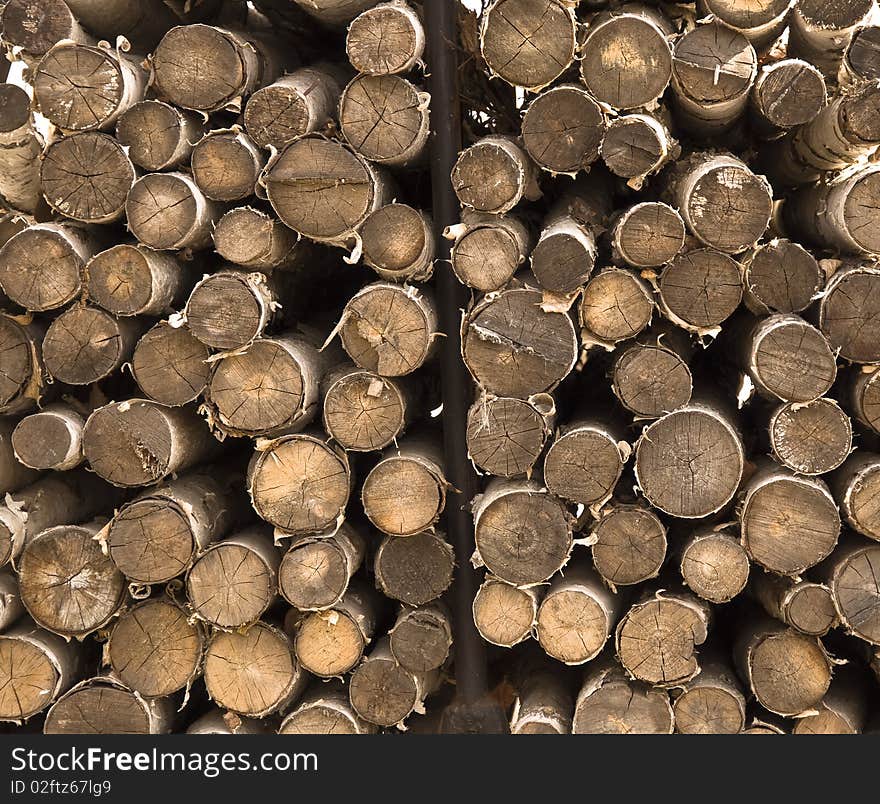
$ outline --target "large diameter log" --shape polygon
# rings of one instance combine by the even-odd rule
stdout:
[[[45,530],[28,541],[19,559],[18,566],[22,601],[35,621],[46,629],[64,636],[84,636],[107,624],[118,611],[126,594],[125,578],[95,538],[100,526],[96,521],[85,525],[62,525]]]
[[[421,62],[426,43],[424,27],[417,11],[405,3],[395,0],[376,5],[361,12],[349,25],[346,37],[346,53],[351,64],[360,73],[375,75],[395,74],[408,72]]]
[[[50,705],[74,683],[79,670],[78,645],[40,628],[26,618],[0,635],[0,721],[20,723],[37,714]]]
[[[880,545],[853,538],[832,556],[827,570],[835,607],[840,622],[848,633],[873,645],[880,644],[880,560]]]
[[[830,279],[819,305],[819,325],[832,347],[842,358],[859,363],[873,363],[880,360],[880,325],[877,320],[880,313],[880,268],[871,263],[857,264],[840,269]]]
[[[593,276],[585,286],[578,311],[580,322],[585,331],[584,335],[586,343],[596,343],[610,351],[616,343],[635,337],[650,324],[655,308],[653,294],[649,284],[636,273],[626,268],[610,267]]]
[[[578,355],[577,338],[572,318],[565,312],[541,309],[542,295],[538,290],[523,288],[507,290],[484,297],[464,316],[462,325],[463,337],[462,349],[464,360],[477,383],[488,392],[501,396],[524,398],[553,390],[574,367]]]
[[[755,0],[743,5],[734,0],[700,0],[699,9],[703,16],[712,15],[719,22],[743,35],[757,48],[769,45],[781,34],[785,27],[790,10],[795,0]]]
[[[111,632],[107,648],[110,666],[120,681],[136,692],[148,698],[168,695],[190,686],[200,673],[205,641],[204,631],[197,622],[191,622],[184,611],[169,600],[153,598],[137,604],[120,615]]]
[[[560,501],[532,481],[514,481],[494,480],[487,488],[484,494],[476,499],[473,507],[477,558],[498,578],[519,586],[527,586],[544,582],[562,568],[568,560],[572,547],[572,522],[570,516]]]
[[[802,246],[790,240],[774,238],[743,256],[741,261],[744,269],[744,302],[747,308],[756,314],[766,314],[771,312],[798,313],[806,309],[825,283],[825,276],[815,257]]]
[[[761,605],[770,616],[802,633],[812,636],[823,636],[838,623],[838,619],[831,590],[827,585],[810,581],[796,579],[765,572],[755,574],[750,583],[750,593]]]
[[[874,366],[857,366],[848,379],[848,390],[847,397],[844,401],[857,420],[875,432],[880,432],[880,370]]]
[[[880,25],[865,25],[859,27],[853,32],[845,51],[838,74],[838,80],[841,85],[854,84],[864,81],[870,81],[880,78],[880,66],[877,59],[877,49],[880,42]]]
[[[810,64],[799,59],[783,59],[763,66],[760,70],[751,91],[751,110],[760,129],[770,134],[810,123],[819,115],[827,101],[825,81],[820,71]]]
[[[627,504],[612,504],[600,512],[591,534],[593,542],[591,550],[595,568],[613,590],[617,586],[637,584],[657,576],[664,562],[667,551],[666,528],[654,511],[646,506]]]
[[[363,259],[381,278],[392,281],[423,281],[429,279],[433,270],[435,251],[435,243],[432,220],[425,213],[405,204],[393,203],[382,207],[370,214],[359,231],[363,250]]]
[[[567,679],[561,678],[552,667],[544,665],[531,666],[527,661],[518,669],[517,695],[511,715],[510,726],[510,734],[570,734],[574,701]]]
[[[376,282],[364,287],[346,303],[339,330],[343,348],[357,365],[384,376],[393,377],[409,374],[425,363],[436,349],[438,326],[437,314],[433,299],[427,290],[408,285],[400,285],[384,282]]]
[[[697,26],[677,40],[673,52],[672,77],[671,83],[676,113],[689,130],[706,137],[723,133],[732,128],[747,108],[750,89],[757,73],[757,56],[751,43],[741,34],[717,22]]]
[[[828,76],[836,76],[845,49],[855,29],[861,24],[869,20],[876,7],[872,0],[856,0],[846,3],[827,3],[822,0],[800,0],[795,4],[790,19],[788,53],[803,58],[817,66]]]
[[[746,702],[740,684],[733,671],[714,656],[707,662],[703,661],[700,674],[685,684],[681,692],[675,699],[673,705],[676,732],[680,734],[738,734],[745,728],[746,712]]]
[[[5,6],[0,17],[4,40],[7,44],[21,49],[27,62],[39,60],[53,45],[63,40],[84,41],[87,36],[64,0],[11,0]]]
[[[387,534],[376,551],[373,566],[377,586],[385,596],[411,606],[420,606],[439,598],[449,587],[452,581],[454,562],[453,550],[442,534],[431,530],[404,538]]]
[[[622,666],[636,679],[656,686],[675,687],[692,679],[700,673],[700,666],[697,659],[698,647],[705,641],[708,634],[710,608],[706,603],[687,593],[659,591],[631,607],[618,624],[615,636],[615,648]]]
[[[261,172],[266,162],[266,157],[250,137],[238,128],[211,131],[194,146],[191,156],[192,176],[198,186],[209,199],[225,202],[237,201],[253,195]]]
[[[344,244],[363,223],[368,215],[391,200],[390,184],[387,175],[341,143],[315,135],[306,135],[291,142],[269,166],[261,181],[265,186],[269,201],[283,223],[308,238],[321,242]]]
[[[143,492],[120,508],[109,525],[106,540],[111,558],[127,578],[137,583],[154,584],[169,581],[187,570],[197,554],[228,532],[237,516],[237,498],[228,485],[205,473],[192,473],[172,480],[154,489]]]
[[[738,489],[743,474],[744,458],[743,444],[735,428],[718,409],[704,404],[693,402],[647,425],[635,447],[635,477],[647,500],[658,509],[673,516],[690,519],[699,518],[718,512],[728,504]]]
[[[180,109],[161,100],[149,99],[137,103],[123,113],[117,121],[116,136],[120,143],[129,149],[128,153],[133,162],[140,167],[152,172],[175,168],[188,163],[195,143],[201,140],[205,133],[205,125],[196,113]]]
[[[529,638],[533,633],[535,627],[539,602],[539,587],[519,587],[511,585],[495,577],[488,575],[477,591],[472,606],[472,612],[475,625],[482,638],[491,644],[509,648]]]
[[[41,200],[39,166],[43,145],[42,140],[33,125],[30,98],[24,90],[12,84],[1,84],[0,89],[0,149],[0,197],[4,206],[25,213],[35,212]]]
[[[220,256],[233,264],[258,271],[269,272],[277,268],[286,268],[297,264],[301,255],[305,250],[298,242],[297,235],[269,214],[249,206],[235,208],[224,214],[216,223],[213,233],[214,247]]]
[[[537,184],[536,167],[527,154],[509,137],[492,135],[484,137],[461,152],[452,170],[452,184],[458,198],[464,207],[485,213],[498,214],[507,213],[523,199],[536,200],[542,195]]]
[[[673,730],[673,713],[668,693],[662,689],[654,689],[637,681],[632,681],[620,667],[610,658],[591,665],[577,697],[572,726],[573,734],[671,734]]]
[[[841,512],[849,525],[858,532],[870,538],[880,542],[880,497],[880,455],[859,450],[850,457],[846,461],[830,478],[830,483]]]
[[[65,131],[106,130],[112,128],[122,113],[144,98],[148,76],[138,61],[119,50],[108,47],[61,42],[47,52],[33,73],[34,105],[52,124]]]
[[[580,665],[592,660],[601,652],[615,627],[620,616],[622,605],[620,599],[605,587],[601,578],[588,564],[582,562],[566,567],[564,574],[556,577],[548,589],[537,611],[535,634],[539,643],[549,656],[568,665]]]
[[[339,681],[327,683],[319,683],[308,691],[294,709],[284,718],[278,729],[278,734],[370,734],[376,732],[376,727],[362,720],[353,710],[350,703],[347,689]]]
[[[725,529],[715,528],[699,530],[687,537],[680,551],[679,571],[686,586],[702,599],[717,605],[729,602],[743,591],[748,581],[750,568],[748,555],[734,534]]]
[[[15,316],[2,312],[0,316],[0,369],[0,413],[7,415],[19,414],[33,409],[39,401],[44,389],[46,378],[44,365],[41,352],[42,330],[41,325],[34,323],[29,315],[24,317]]]
[[[175,704],[172,698],[164,697],[146,699],[111,676],[98,676],[80,682],[59,699],[48,712],[44,723],[43,732],[48,735],[115,734],[166,734],[171,732],[175,718]]]
[[[286,435],[269,442],[259,444],[248,469],[247,487],[257,514],[286,533],[295,534],[320,532],[332,527],[344,514],[350,493],[352,478],[348,461],[344,453],[315,435],[307,434]]]
[[[657,173],[666,163],[680,155],[680,147],[660,120],[648,114],[634,113],[619,117],[609,125],[601,144],[600,151],[605,164],[613,174],[626,179],[629,187],[637,190],[641,188],[648,176]]]
[[[221,208],[206,197],[190,176],[178,172],[165,173],[150,173],[137,180],[132,186],[124,205],[130,230],[141,243],[151,248],[159,250],[200,249],[210,245],[213,226],[221,214]]]
[[[257,622],[245,630],[232,632],[216,631],[207,648],[204,669],[205,682],[209,696],[221,707],[248,717],[263,718],[286,707],[297,699],[304,689],[308,677],[295,657],[290,639],[281,630],[263,622]]]
[[[638,269],[658,267],[672,260],[684,246],[686,233],[684,222],[677,210],[661,202],[640,202],[624,210],[614,222],[610,235],[613,260]]]
[[[402,607],[389,634],[390,651],[400,665],[411,672],[428,672],[439,668],[446,662],[452,643],[452,627],[449,615],[441,604],[436,603],[414,608]]]
[[[785,403],[777,407],[771,414],[768,428],[771,449],[774,458],[781,464],[795,472],[806,475],[820,475],[834,470],[844,462],[852,449],[853,437],[852,423],[835,400],[823,398],[805,404],[795,403]]]
[[[160,322],[144,334],[135,347],[131,360],[132,373],[138,385],[145,395],[156,402],[170,406],[182,406],[196,399],[206,387],[211,374],[210,351],[186,326],[175,327],[167,322]]]
[[[737,634],[734,651],[738,673],[762,706],[773,713],[791,718],[815,707],[827,692],[831,679],[831,663],[818,638],[804,635],[769,618],[765,621],[749,619]]]
[[[80,132],[57,140],[46,147],[42,160],[40,176],[42,193],[50,206],[64,217],[88,223],[111,223],[120,219],[125,211],[127,197],[136,180],[135,169],[124,147],[113,137],[99,132]]]
[[[328,536],[301,536],[292,541],[278,568],[278,579],[279,591],[288,602],[300,611],[318,611],[331,608],[339,602],[345,594],[352,578],[363,562],[365,553],[364,539],[347,523],[343,523],[336,532]]]
[[[511,85],[537,91],[551,83],[571,65],[575,57],[576,41],[576,21],[573,8],[560,0],[540,0],[534,3],[527,0],[493,0],[481,15],[479,35],[480,52],[492,75],[498,76]]]
[[[191,409],[167,407],[147,400],[132,399],[119,403],[111,403],[95,410],[87,420],[83,435],[84,453],[93,471],[112,484],[123,487],[145,485],[154,483],[207,459],[214,451],[216,444],[205,422]]]
[[[462,283],[479,291],[486,292],[500,290],[511,280],[527,258],[532,246],[532,235],[522,221],[511,215],[500,216],[464,210],[461,224],[446,231],[444,235],[449,238],[454,238],[450,257],[453,271]]]
[[[767,464],[754,474],[744,488],[741,518],[741,541],[751,559],[768,570],[783,575],[795,576],[818,563],[831,553],[837,543],[841,525],[838,509],[827,486],[820,479],[795,475],[772,464]],[[790,537],[793,531],[798,534],[797,540]]]

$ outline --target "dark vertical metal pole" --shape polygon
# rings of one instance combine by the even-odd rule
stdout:
[[[443,334],[441,368],[445,461],[448,480],[459,491],[450,493],[446,508],[446,525],[455,550],[457,566],[452,595],[454,634],[456,699],[444,715],[444,731],[463,732],[499,731],[504,726],[500,711],[488,697],[486,648],[474,625],[471,606],[479,582],[469,560],[474,550],[473,522],[469,507],[477,489],[477,479],[467,453],[466,436],[466,415],[474,391],[470,376],[461,358],[460,325],[461,310],[467,303],[467,292],[454,275],[449,264],[450,243],[442,237],[443,229],[459,221],[459,203],[451,185],[450,174],[461,147],[461,129],[457,61],[457,0],[428,0],[424,3],[429,89],[431,96],[431,169],[434,223],[438,246],[435,272],[440,324]]]

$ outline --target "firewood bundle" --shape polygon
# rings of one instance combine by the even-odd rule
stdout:
[[[457,108],[439,108],[427,44],[442,34],[427,24],[430,8],[409,0],[8,0],[0,4],[0,39],[15,72],[0,86],[0,723],[46,733],[366,733],[443,728],[473,674],[513,732],[793,733],[864,732],[876,713],[880,677],[880,63],[874,2],[702,0],[696,5],[493,0],[459,14],[458,86],[438,95],[461,107],[462,148],[448,176],[436,174],[437,142],[459,134]],[[450,419],[449,357],[471,380],[463,415]],[[456,479],[478,475],[479,488],[463,521]],[[453,281],[470,297],[459,311],[446,292]],[[435,200],[458,199],[461,215],[452,221]],[[471,462],[450,459],[457,432]],[[473,540],[464,556],[461,522],[473,522]]]

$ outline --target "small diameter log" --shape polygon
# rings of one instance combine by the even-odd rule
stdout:
[[[147,82],[147,74],[137,59],[109,46],[91,46],[67,41],[58,43],[47,52],[35,70],[33,77],[34,105],[50,123],[65,131],[110,130],[122,113],[144,98]]]
[[[361,494],[365,514],[378,529],[387,534],[398,536],[411,536],[430,528],[437,522],[445,506],[447,481],[444,476],[441,445],[431,440],[410,439],[387,449],[379,461],[364,479]]]
[[[466,435],[469,456],[478,468],[492,475],[503,477],[529,476],[551,434],[555,420],[555,403],[550,395],[536,395],[529,400],[481,395],[468,412]]]
[[[616,629],[615,644],[617,655],[622,665],[633,678],[657,686],[674,687],[691,680],[701,672],[697,658],[697,648],[707,639],[710,611],[706,603],[689,594],[658,591],[633,605],[620,621]]]
[[[464,361],[477,383],[487,392],[501,396],[524,398],[551,391],[565,378],[574,367],[578,353],[577,337],[571,316],[567,312],[542,309],[542,293],[528,288],[516,288],[485,296],[464,316],[462,326],[462,350]]]
[[[759,619],[748,622],[738,633],[734,648],[734,656],[739,674],[763,707],[773,713],[792,718],[818,705],[827,691],[831,680],[831,662],[818,638],[802,634],[771,619],[763,620]]]
[[[274,284],[262,273],[227,269],[205,276],[193,289],[187,302],[184,314],[189,329],[196,338],[209,347],[222,350],[235,350],[252,344],[265,330],[274,317],[277,306]]]
[[[562,574],[556,577],[544,596],[537,613],[535,635],[544,651],[551,657],[568,665],[580,665],[594,659],[603,649],[621,614],[621,601],[605,587],[601,578],[586,561],[567,566]]]
[[[802,633],[815,637],[823,636],[838,623],[838,619],[831,590],[824,584],[766,573],[755,573],[750,582],[750,593],[761,605],[770,616]]]
[[[56,140],[45,149],[41,166],[41,188],[46,201],[56,212],[70,219],[96,224],[109,223],[119,220],[125,211],[128,194],[135,182],[136,176],[133,164],[120,143],[108,135],[96,132],[82,132]]]
[[[251,139],[259,148],[281,150],[299,136],[325,129],[337,117],[337,106],[344,82],[342,71],[334,65],[319,64],[298,69],[255,92],[248,100],[244,112],[244,124]]]
[[[418,673],[426,672],[440,668],[446,662],[453,639],[450,616],[441,604],[431,604],[416,608],[402,607],[389,634],[391,653],[400,665],[411,672]]]
[[[253,195],[261,172],[266,162],[266,157],[249,136],[236,128],[230,130],[212,130],[194,146],[191,156],[192,178],[207,198],[217,201],[230,202],[240,200]]]
[[[16,211],[27,213],[34,213],[41,200],[39,168],[43,145],[42,140],[33,125],[30,97],[23,89],[12,84],[1,84],[0,89],[0,165],[0,197],[4,206]]]
[[[160,322],[141,337],[134,350],[131,363],[133,376],[144,394],[152,400],[168,406],[181,406],[196,399],[205,388],[211,373],[210,350],[194,336],[187,326],[176,327],[166,322]]]
[[[7,632],[25,611],[20,598],[17,577],[11,570],[0,570],[0,633]]]
[[[532,481],[515,481],[495,480],[490,483],[484,494],[475,499],[473,507],[477,558],[495,575],[504,581],[520,586],[539,584],[547,580],[567,563],[572,547],[572,519],[561,502]]]
[[[249,466],[247,486],[254,508],[259,516],[286,533],[295,534],[321,532],[331,527],[343,517],[350,493],[352,478],[346,454],[314,434],[285,435],[271,442],[259,444]]]
[[[204,123],[197,114],[181,109],[159,100],[151,99],[137,103],[121,115],[117,123],[116,136],[120,143],[129,149],[128,153],[134,164],[148,171],[154,172],[166,170],[188,164],[195,143],[202,139],[206,131]]]
[[[437,314],[433,299],[427,290],[410,285],[400,285],[384,282],[376,282],[364,287],[346,303],[339,329],[343,348],[358,366],[384,376],[393,377],[409,374],[424,364],[436,349],[438,326]]]
[[[328,536],[304,536],[294,539],[281,561],[278,571],[279,591],[290,604],[300,611],[317,611],[331,608],[339,602],[345,594],[352,578],[363,562],[365,553],[364,539],[347,523],[343,523],[336,532]]]
[[[841,525],[837,507],[827,486],[819,479],[795,475],[769,462],[755,473],[745,486],[741,509],[741,542],[752,560],[770,571],[783,575],[797,576],[829,555],[836,545]],[[792,540],[792,533],[797,533],[797,538]]]
[[[774,238],[743,256],[741,261],[744,271],[744,302],[747,308],[755,314],[762,315],[772,312],[789,313],[800,313],[808,307],[825,282],[825,276],[816,258],[800,245],[790,240]]]
[[[427,214],[405,204],[394,203],[381,207],[369,215],[359,231],[362,244],[364,262],[383,279],[393,281],[425,281],[432,275],[436,246],[433,231],[433,223]]]
[[[789,34],[788,51],[790,55],[802,58],[817,66],[828,76],[836,76],[846,47],[856,29],[869,20],[876,8],[872,0],[855,0],[845,3],[829,3],[822,0],[798,0],[793,9],[789,21]]]
[[[671,83],[676,114],[687,131],[706,137],[722,134],[734,126],[748,106],[749,92],[757,73],[757,56],[751,43],[741,34],[717,22],[698,25],[679,39],[674,46]]]
[[[413,673],[397,663],[390,649],[389,639],[385,637],[377,643],[370,654],[352,674],[349,684],[350,701],[353,708],[362,719],[380,726],[389,727],[401,724],[412,712],[424,714],[424,698],[432,692],[438,681],[436,673]]]
[[[216,445],[205,422],[190,409],[168,407],[147,400],[132,399],[119,403],[111,403],[95,410],[88,418],[83,434],[84,453],[93,471],[112,484],[124,487],[146,485],[156,482],[207,459],[212,453]]]
[[[214,248],[221,257],[238,266],[268,273],[277,268],[287,268],[295,265],[303,251],[296,234],[273,217],[262,211],[248,206],[235,208],[224,214],[216,223],[213,233]]]
[[[526,153],[510,138],[495,135],[482,138],[461,152],[452,170],[452,184],[460,203],[467,208],[491,214],[504,214],[514,208],[522,199],[535,200],[541,196],[537,183],[535,165]]]
[[[853,735],[863,733],[868,715],[867,698],[868,692],[862,676],[855,668],[849,666],[837,670],[828,691],[817,708],[817,713],[798,718],[792,731],[796,735],[806,734],[823,735]]]
[[[362,12],[349,25],[346,38],[346,53],[351,64],[358,72],[373,75],[384,75],[408,72],[421,63],[426,41],[424,28],[417,11],[405,3],[396,1],[379,4]]]
[[[536,625],[540,587],[515,587],[489,574],[476,593],[472,607],[474,623],[481,636],[489,643],[507,648],[511,647],[527,639],[531,636]]]
[[[264,526],[255,526],[226,537],[220,542],[210,545],[195,561],[186,574],[186,593],[195,616],[219,628],[228,629],[239,629],[257,621],[276,598],[278,591],[277,575],[281,557],[273,542],[271,531]]]
[[[41,396],[44,387],[45,373],[41,352],[42,326],[32,323],[30,316],[18,317],[0,311],[0,352],[3,356],[0,378],[0,413],[7,415],[18,414],[29,411],[35,407]]]
[[[552,82],[568,69],[574,60],[576,47],[576,21],[573,8],[560,0],[494,0],[481,13],[479,36],[480,52],[492,76],[499,77],[508,83],[532,91],[538,91]]]
[[[499,216],[463,210],[461,224],[446,231],[444,236],[455,239],[451,249],[451,262],[453,271],[462,283],[479,291],[486,292],[500,290],[508,283],[526,260],[532,247],[532,235],[526,227],[518,218],[511,216]]]
[[[28,310],[43,312],[63,307],[81,294],[85,264],[99,249],[94,237],[84,228],[55,223],[37,223],[24,229],[11,237],[0,250],[0,284],[8,298]]]
[[[827,103],[826,84],[821,72],[812,65],[799,59],[783,59],[761,67],[751,91],[750,109],[759,131],[772,135],[780,131],[808,124],[818,116]]]
[[[278,729],[278,734],[322,734],[370,734],[376,731],[375,725],[364,722],[353,710],[350,703],[347,689],[339,681],[327,683],[318,683],[307,692],[295,709],[288,714],[281,723]]]
[[[133,582],[145,584],[163,583],[178,576],[189,568],[195,556],[229,531],[237,514],[237,499],[225,485],[207,474],[194,473],[185,475],[142,493],[121,507],[109,525],[106,542],[115,565]]]
[[[146,735],[167,734],[171,732],[176,713],[174,701],[167,697],[146,699],[111,676],[98,676],[81,682],[56,701],[46,716],[43,732],[48,735],[114,734],[139,734]]]
[[[245,630],[232,632],[216,631],[208,646],[204,669],[205,682],[209,696],[221,707],[249,717],[261,718],[285,708],[299,697],[309,676],[304,672],[294,654],[291,642],[282,630],[259,621]]]
[[[699,529],[686,538],[680,552],[679,572],[686,586],[702,599],[714,604],[727,603],[743,591],[749,578],[749,558],[733,532],[726,528]]]
[[[271,337],[257,338],[242,354],[231,354],[215,362],[210,382],[205,392],[205,408],[209,415],[212,426],[226,435],[274,435],[301,430],[311,422],[319,410],[319,386],[328,360],[306,339],[294,331]]]
[[[168,695],[190,686],[200,673],[205,640],[203,631],[199,624],[189,621],[185,612],[169,600],[153,598],[135,605],[120,616],[113,628],[106,648],[112,670],[121,682],[136,692],[148,698]]]
[[[326,431],[345,450],[362,452],[383,449],[402,434],[407,423],[414,414],[414,399],[407,386],[392,378],[382,377],[372,372],[357,368],[343,368],[331,374],[326,383],[323,405],[323,424]]]
[[[877,53],[880,46],[880,26],[874,25],[865,25],[856,29],[852,34],[845,51],[838,75],[838,80],[841,85],[854,84],[864,81],[871,81],[880,78],[880,62],[878,62]]]
[[[630,447],[605,423],[597,419],[571,421],[560,428],[545,457],[543,468],[543,477],[548,491],[568,501],[590,507],[599,507],[609,499],[631,453]]]
[[[660,266],[672,260],[685,245],[685,225],[678,211],[661,202],[640,202],[626,209],[615,221],[610,234],[613,260],[617,263],[640,269]]]
[[[848,379],[848,397],[849,407],[857,420],[875,432],[880,432],[880,368],[873,366],[857,366]]]
[[[654,512],[646,506],[627,504],[614,504],[601,512],[591,534],[594,541],[591,549],[595,568],[611,587],[637,584],[657,576],[665,560],[667,549],[666,528]]]
[[[5,45],[20,49],[26,62],[36,61],[57,43],[66,40],[79,42],[86,40],[87,36],[64,0],[11,0],[5,6],[0,17]]]
[[[658,10],[636,3],[623,5],[612,11],[601,12],[591,19],[580,47],[582,55],[579,63],[581,77],[587,88],[598,101],[620,110],[625,110],[649,106],[663,94],[672,77],[672,54],[670,39],[673,29],[668,19]]]
[[[517,679],[517,695],[511,715],[510,734],[571,734],[574,700],[566,679],[560,678],[552,667],[538,665],[538,668],[526,666],[520,670],[521,678]]]
[[[526,111],[522,121],[522,140],[526,151],[538,166],[552,174],[574,174],[588,167],[598,159],[603,138],[607,136],[605,112],[595,98],[580,84],[564,83],[544,91],[533,100]]]
[[[797,473],[807,475],[820,475],[834,470],[844,462],[852,449],[853,433],[851,421],[834,399],[818,399],[805,404],[785,403],[777,407],[770,416],[769,427],[770,444],[773,456],[779,463]]]
[[[880,559],[880,546],[860,540],[855,540],[839,549],[832,558],[828,569],[829,583],[838,617],[846,632],[873,645],[880,645]]]
[[[610,123],[603,139],[600,150],[604,162],[612,173],[628,180],[627,185],[634,189],[640,189],[647,177],[658,172],[667,162],[678,157],[680,153],[680,148],[667,129],[659,120],[648,114],[637,113],[622,116]]]
[[[21,723],[45,709],[73,684],[79,667],[77,645],[38,627],[27,618],[0,635],[0,722],[10,722]]]
[[[674,700],[673,708],[676,732],[680,734],[738,734],[744,729],[746,720],[746,702],[740,684],[733,671],[723,663],[712,659],[701,662],[701,671],[699,675],[685,684],[681,692]]]
[[[544,222],[542,230],[531,254],[531,269],[542,288],[556,294],[569,294],[577,290],[587,281],[595,265],[597,254],[595,237],[592,231],[569,215],[551,214]]]
[[[187,175],[179,172],[147,174],[133,184],[125,205],[129,228],[138,240],[148,247],[159,250],[199,249],[205,248],[212,242],[211,237],[214,224],[221,216],[221,208],[205,196],[194,181]]]
[[[137,341],[143,331],[143,322],[129,318],[117,318],[105,311],[96,307],[76,306],[62,312],[50,325],[43,340],[42,349],[46,369],[56,380],[71,385],[88,385],[107,377],[130,359]]]
[[[880,542],[880,482],[880,455],[858,450],[831,476],[830,483],[841,512],[847,523],[858,532],[870,538]]]
[[[880,268],[871,263],[847,266],[833,275],[819,304],[819,325],[834,350],[843,358],[857,363],[872,363],[880,360]]]
[[[673,713],[668,693],[661,689],[655,689],[628,678],[626,673],[613,660],[607,659],[590,666],[576,700],[572,728],[573,734],[673,734]]]
[[[96,522],[83,525],[61,525],[43,531],[28,541],[19,559],[18,565],[21,599],[33,619],[44,628],[66,637],[86,635],[107,624],[120,608],[126,593],[125,578],[94,538],[101,526]]]
[[[396,75],[358,75],[343,90],[339,104],[339,121],[342,134],[351,146],[362,156],[379,164],[400,168],[411,166],[421,158],[425,151],[429,132],[429,111],[430,95],[421,91],[407,79]]]
[[[360,660],[375,631],[376,602],[370,589],[355,587],[349,589],[341,599],[330,609],[310,613],[303,617],[297,625],[294,646],[297,658],[301,665],[312,674],[325,678],[340,677],[354,668]]]
[[[350,240],[371,212],[391,201],[391,189],[387,175],[342,143],[315,135],[306,135],[291,142],[268,168],[261,181],[265,186],[269,201],[282,222],[297,232],[315,241],[342,244]]]
[[[404,538],[386,535],[377,549],[373,566],[377,586],[385,596],[411,606],[420,606],[435,600],[443,594],[452,582],[454,563],[453,550],[442,534],[431,530]]]
[[[186,734],[231,735],[265,734],[269,731],[262,721],[242,717],[234,713],[217,708],[213,708],[190,724],[186,730]]]
[[[610,351],[616,343],[636,336],[650,324],[654,311],[654,299],[650,286],[636,273],[628,269],[609,267],[592,277],[583,291],[579,309],[580,324],[584,329],[583,336],[585,344],[595,343]]]
[[[792,195],[785,208],[790,225],[804,237],[807,242],[847,254],[871,255],[880,253],[880,214],[877,199],[880,194],[880,165],[869,165],[840,173],[828,182],[805,188]]]
[[[698,5],[702,16],[712,15],[719,22],[746,37],[756,49],[770,45],[784,30],[794,0],[752,0],[746,4],[741,4],[735,0],[700,0]]]
[[[647,500],[658,509],[673,516],[689,519],[701,518],[720,511],[730,502],[739,487],[744,467],[743,444],[737,431],[720,410],[699,402],[692,403],[664,416],[647,426],[636,444],[635,457],[635,477]]]

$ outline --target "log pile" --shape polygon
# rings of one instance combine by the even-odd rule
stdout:
[[[513,733],[858,733],[877,727],[880,663],[880,179],[880,67],[874,0],[761,0],[745,11],[731,0],[682,5],[531,0],[489,0],[459,8],[458,72],[463,146],[447,178],[431,172],[443,127],[460,119],[431,96],[429,9],[409,0],[113,0],[8,0],[0,5],[0,41],[18,77],[0,87],[0,682],[0,728],[62,733],[370,733],[428,729],[476,674]],[[472,557],[461,554],[460,477],[479,481],[465,518],[473,525]],[[473,379],[451,422],[449,357]],[[470,295],[464,309],[449,311],[448,279]],[[436,200],[444,194],[460,206],[460,219],[448,220]],[[454,432],[471,465],[449,465]]]

